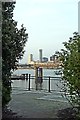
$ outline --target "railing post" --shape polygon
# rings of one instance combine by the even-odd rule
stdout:
[[[30,73],[29,76],[29,86],[28,90],[30,91]]]
[[[49,90],[48,90],[50,93],[50,75],[49,78]]]

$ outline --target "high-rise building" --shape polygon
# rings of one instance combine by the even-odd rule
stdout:
[[[30,54],[29,57],[29,61],[27,62],[31,63],[33,60],[33,54]]]
[[[39,61],[42,62],[42,49],[39,49]]]
[[[78,32],[80,35],[80,0],[78,3]]]

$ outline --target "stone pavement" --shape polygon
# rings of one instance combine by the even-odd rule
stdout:
[[[15,89],[12,93],[12,99],[9,104],[8,107],[14,112],[18,114],[16,115],[22,116],[24,118],[57,118],[57,114],[58,110],[64,109],[70,107],[71,107],[67,100],[65,98],[64,99],[60,93],[56,93],[54,92],[50,93],[42,91],[41,92],[39,91],[25,91],[27,90],[21,91],[17,91],[16,93]]]

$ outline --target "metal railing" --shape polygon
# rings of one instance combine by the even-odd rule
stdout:
[[[13,75],[12,80],[23,80],[21,81],[26,80],[25,85],[26,83],[26,89],[30,91],[30,90],[34,89],[39,90],[48,90],[48,92],[49,92],[53,91],[55,86],[56,86],[56,89],[59,89],[61,91],[62,88],[61,83],[61,79],[62,81],[61,77],[56,76],[58,77],[46,76],[41,76],[40,78],[40,76],[36,78],[36,76],[32,76],[31,74],[23,74],[19,76],[14,76]],[[38,87],[38,84],[41,88],[40,89],[36,88]]]
[[[57,83],[53,83],[57,86],[57,88],[61,89],[61,88],[58,83],[62,82],[61,81],[61,77],[56,77],[46,76],[42,76],[44,77],[39,78],[41,77],[36,78],[39,79],[37,80],[38,82],[34,84],[36,85],[40,84],[39,85],[43,84],[44,82],[45,81],[46,81],[48,85],[47,89],[45,88],[41,88],[41,90],[45,90],[44,89],[48,90],[48,92],[50,92],[54,90],[52,89],[51,88],[51,81],[57,81]],[[35,81],[35,76],[31,76],[31,74],[29,74],[27,79],[28,81],[28,88],[26,88],[30,91],[32,88],[31,87],[31,83],[34,78],[34,83]],[[42,83],[39,81],[41,79],[42,79]],[[36,90],[38,90],[37,88]]]

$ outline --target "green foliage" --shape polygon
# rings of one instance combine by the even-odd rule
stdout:
[[[68,91],[70,94],[71,99],[70,99],[73,104],[78,107],[78,111],[80,108],[80,36],[79,34],[75,32],[73,35],[74,35],[73,37],[69,38],[69,40],[70,41],[66,42],[63,43],[65,47],[65,49],[62,49],[61,52],[58,53],[60,57],[62,62],[63,62],[63,67],[62,65],[63,69],[63,80],[65,80],[68,86]]]
[[[2,100],[3,106],[8,103],[11,98],[10,99],[11,87],[11,80],[10,82],[11,70],[14,69],[12,70],[16,69],[17,64],[19,60],[20,58],[21,60],[24,53],[24,47],[28,37],[28,34],[26,33],[26,29],[23,25],[22,23],[21,28],[22,29],[18,29],[17,27],[17,23],[14,19],[13,21],[13,13],[15,2],[3,2],[2,5],[2,54],[3,52],[2,57],[2,87],[3,85],[2,90]]]

